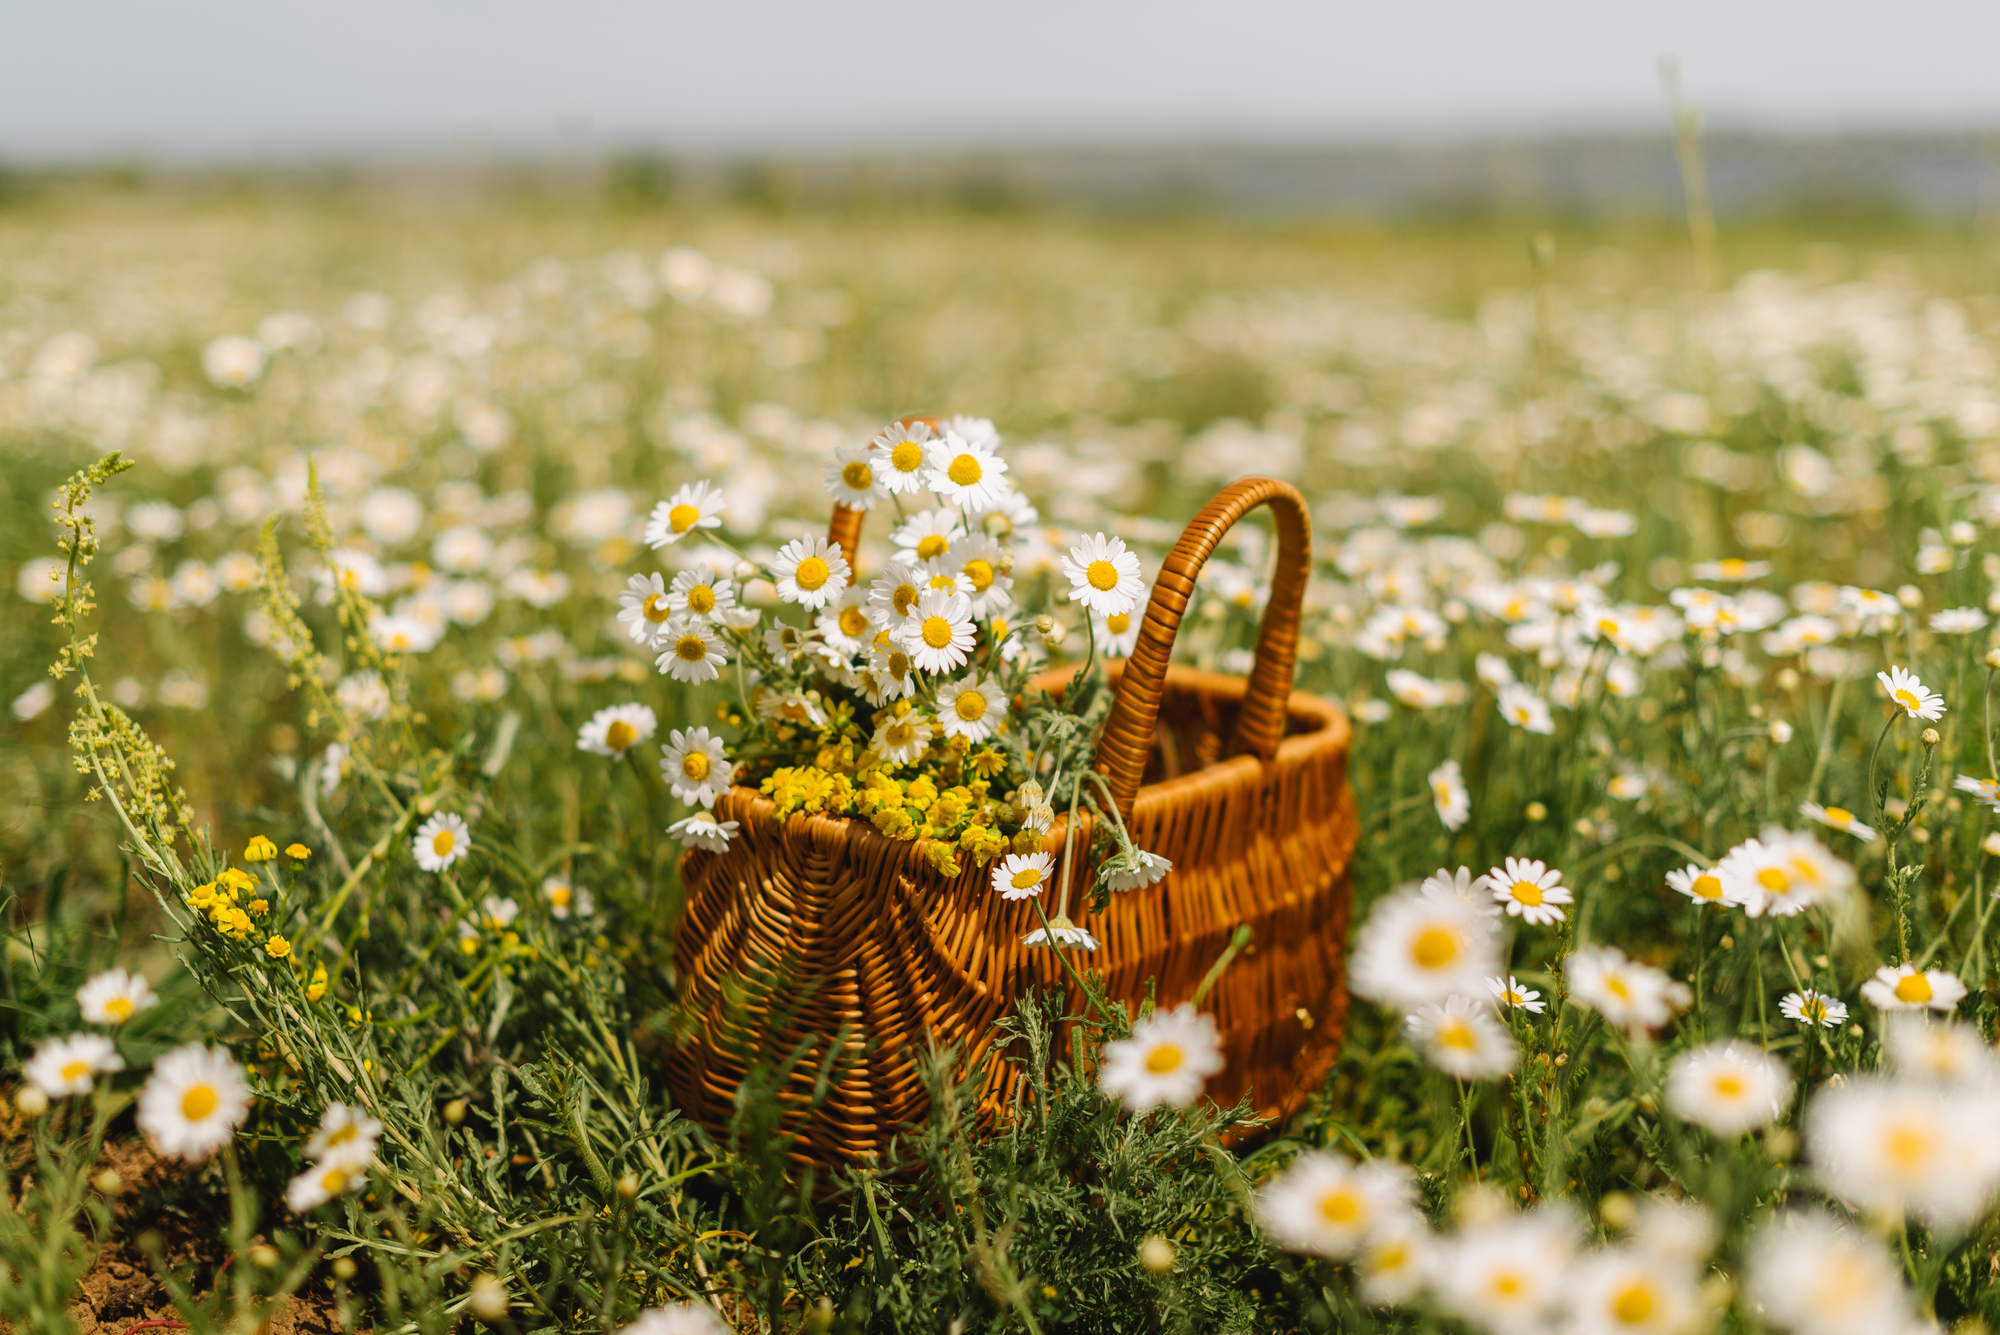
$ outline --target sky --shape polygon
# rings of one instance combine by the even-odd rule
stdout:
[[[541,156],[646,144],[676,151],[850,151],[1090,144],[1470,138],[1660,128],[1660,57],[1678,57],[1689,95],[1713,125],[1788,131],[2000,126],[2000,4],[1992,0],[1268,0],[967,0],[544,0],[344,0],[337,4],[255,0],[0,0],[0,160],[243,160],[483,150]]]

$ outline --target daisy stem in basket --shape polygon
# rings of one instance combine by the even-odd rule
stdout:
[[[1095,992],[1074,967],[1069,958],[1068,951],[1058,943],[1050,919],[1038,895],[1032,901],[1042,924],[1045,941],[1055,952],[1061,964],[1091,1007],[1096,1010],[1106,1024],[1115,1027],[1114,1019],[1105,1005],[1100,1001]]]
[[[1238,925],[1229,944],[1204,976],[1191,999],[1191,1004],[1199,1008],[1230,963],[1251,941],[1254,932],[1248,923]]]

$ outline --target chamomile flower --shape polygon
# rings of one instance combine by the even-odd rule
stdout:
[[[685,802],[711,808],[716,797],[730,787],[734,771],[733,764],[726,756],[722,739],[711,734],[705,726],[686,730],[672,729],[661,763],[661,772],[676,797]]]
[[[1694,578],[1712,582],[1745,582],[1757,579],[1769,574],[1771,567],[1770,562],[1745,560],[1738,558],[1723,559],[1696,563],[1690,568]]]
[[[667,593],[667,605],[674,612],[691,619],[704,619],[720,623],[736,605],[736,589],[733,581],[719,576],[708,564],[699,564],[677,573]]]
[[[1487,988],[1493,994],[1495,1006],[1500,1009],[1521,1009],[1536,1014],[1544,1014],[1547,1004],[1538,991],[1528,988],[1511,975],[1491,977],[1485,980]]]
[[[827,467],[824,474],[824,489],[834,500],[853,509],[868,511],[890,494],[878,472],[881,456],[869,443],[843,445],[835,450],[835,462]]]
[[[894,631],[886,629],[878,632],[870,643],[868,660],[862,688],[870,703],[878,707],[913,696],[916,688],[915,662],[909,648]]]
[[[108,1037],[92,1033],[80,1033],[43,1042],[22,1068],[23,1078],[51,1099],[92,1092],[95,1075],[112,1073],[124,1069],[125,1063]]]
[[[1432,794],[1434,807],[1441,822],[1448,831],[1455,831],[1463,827],[1470,815],[1470,794],[1464,782],[1459,764],[1455,759],[1447,759],[1426,777]]]
[[[1436,1243],[1421,1216],[1412,1210],[1399,1210],[1378,1225],[1363,1242],[1355,1262],[1362,1300],[1372,1306],[1398,1305],[1411,1301],[1424,1289],[1435,1261]]]
[[[1815,904],[1837,898],[1853,886],[1855,879],[1852,867],[1836,858],[1816,840],[1807,834],[1767,829],[1761,839],[1750,839],[1729,852],[1716,868],[1730,902],[1741,905],[1749,917],[1794,915]]]
[[[553,875],[543,879],[541,891],[549,906],[550,915],[557,920],[567,920],[573,916],[588,917],[594,912],[594,898],[588,889],[574,886],[566,875]]]
[[[1224,1060],[1214,1019],[1185,1003],[1169,1011],[1158,1011],[1135,1022],[1129,1037],[1108,1042],[1103,1046],[1099,1080],[1103,1091],[1134,1112],[1143,1112],[1160,1105],[1187,1107],[1200,1093],[1207,1078],[1223,1069]]]
[[[901,495],[921,494],[926,488],[925,477],[930,464],[926,448],[933,435],[927,422],[914,421],[894,424],[872,440],[870,446],[875,462],[875,472],[881,486],[888,492]]]
[[[190,1160],[204,1159],[224,1145],[248,1113],[250,1092],[240,1067],[226,1051],[192,1043],[160,1057],[140,1095],[136,1115],[138,1124],[158,1154]]]
[[[684,1302],[642,1311],[632,1322],[620,1328],[616,1335],[728,1335],[729,1330],[706,1303]]]
[[[1903,1282],[1901,1270],[1879,1242],[1819,1211],[1779,1214],[1762,1225],[1748,1249],[1745,1292],[1766,1323],[1801,1335],[1874,1335],[1911,1329],[1914,1304]]]
[[[892,714],[879,726],[868,747],[891,766],[911,764],[921,759],[935,734],[935,726],[930,718],[913,710],[898,715]]]
[[[1828,807],[1812,802],[1802,802],[1799,809],[1801,815],[1824,826],[1850,834],[1866,842],[1876,839],[1876,830],[1861,822],[1852,812],[1837,806]]]
[[[1134,611],[1145,593],[1137,555],[1129,551],[1120,537],[1108,537],[1101,532],[1086,537],[1061,560],[1061,574],[1071,582],[1070,599],[1082,603],[1092,613],[1107,616]]]
[[[1987,614],[1979,609],[1966,607],[1943,610],[1930,616],[1929,626],[1932,631],[1941,634],[1963,635],[1972,633],[1985,628],[1989,621]]]
[[[608,707],[599,711],[578,730],[577,748],[588,753],[620,759],[629,751],[652,736],[658,725],[653,709],[642,704],[628,703]]]
[[[1531,688],[1519,682],[1511,682],[1503,685],[1497,693],[1497,703],[1502,716],[1511,725],[1535,734],[1550,735],[1554,732],[1553,718],[1548,703]]]
[[[306,1158],[327,1162],[346,1164],[358,1169],[365,1166],[371,1157],[382,1130],[382,1124],[359,1108],[334,1102],[324,1110],[320,1124],[303,1148]]]
[[[1163,856],[1146,850],[1134,848],[1129,855],[1115,855],[1106,861],[1100,871],[1100,877],[1107,889],[1120,893],[1153,885],[1164,879],[1172,870],[1172,862]],[[1039,817],[1037,813],[1024,819],[1024,825]],[[1043,825],[1040,832],[1046,832],[1047,825]]]
[[[1984,1102],[1926,1084],[1862,1077],[1818,1094],[1806,1112],[1806,1141],[1809,1155],[1827,1189],[1860,1210],[1896,1214],[1911,1214],[1955,1232],[1987,1211],[2000,1171],[2000,1150],[1989,1131],[1990,1112]]]
[[[1421,1043],[1427,1059],[1440,1070],[1459,1079],[1477,1080],[1494,1078],[1514,1068],[1517,1052],[1514,1040],[1494,1018],[1490,1008],[1468,997],[1454,995],[1441,1004],[1424,1005],[1406,1018],[1406,1029]]]
[[[1005,615],[1012,606],[1013,577],[1000,572],[1006,561],[1000,545],[985,534],[977,534],[955,545],[947,563],[955,567],[959,590],[967,594],[975,616],[984,619]]]
[[[1455,994],[1475,995],[1502,964],[1490,919],[1468,899],[1429,896],[1404,892],[1386,897],[1375,905],[1358,936],[1352,959],[1352,986],[1356,994],[1399,1008],[1444,1001]]]
[[[1928,1008],[1942,1012],[1952,1012],[1967,993],[1966,987],[1954,974],[1942,969],[1923,970],[1911,962],[1898,966],[1882,966],[1861,989],[1863,998],[1882,1011]]]
[[[1026,899],[1039,894],[1048,884],[1053,872],[1053,857],[1045,851],[1028,854],[1011,854],[995,867],[991,875],[992,887],[1003,899],[1012,900]]]
[[[1692,1001],[1688,989],[1658,970],[1627,959],[1623,952],[1611,947],[1583,947],[1566,958],[1563,967],[1573,998],[1602,1015],[1609,1023],[1630,1030],[1654,1029],[1664,1025],[1674,1012]]]
[[[1410,1172],[1404,1166],[1379,1159],[1359,1166],[1339,1152],[1309,1151],[1302,1154],[1257,1193],[1257,1220],[1265,1232],[1284,1249],[1339,1260],[1354,1256],[1373,1233],[1413,1212]]]
[[[815,626],[826,645],[844,656],[863,654],[877,627],[869,614],[870,589],[857,584],[847,588],[835,603],[821,612],[815,620]]]
[[[1562,873],[1537,860],[1507,857],[1503,865],[1488,871],[1486,878],[1491,894],[1509,916],[1519,917],[1530,924],[1545,925],[1565,920],[1566,912],[1561,906],[1572,903],[1573,897],[1569,889],[1561,885]]]
[[[1940,1087],[1986,1092],[2000,1085],[2000,1057],[1973,1026],[1956,1023],[1934,1023],[1920,1011],[1906,1011],[1884,1017],[1882,1041],[1900,1075],[1933,1083]]]
[[[1667,871],[1665,879],[1669,887],[1699,904],[1706,904],[1727,907],[1730,903],[1722,880],[1716,871],[1704,868],[1696,864],[1690,864],[1685,868]]]
[[[1778,1119],[1792,1089],[1792,1078],[1782,1062],[1759,1050],[1726,1041],[1682,1052],[1670,1065],[1665,1090],[1666,1105],[1681,1118],[1701,1125],[1720,1136],[1735,1136]]]
[[[1443,867],[1426,877],[1419,887],[1420,896],[1432,902],[1466,908],[1484,918],[1491,919],[1501,917],[1502,909],[1491,898],[1488,878],[1484,875],[1475,876],[1462,864],[1455,872]]]
[[[159,998],[142,975],[131,974],[121,968],[115,968],[91,977],[76,994],[83,1018],[87,1023],[103,1025],[122,1025],[139,1012],[158,1004]]]
[[[1780,1001],[1780,1012],[1784,1017],[1809,1026],[1815,1024],[1828,1028],[1836,1027],[1845,1021],[1849,1012],[1845,1003],[1822,992],[1809,988],[1789,993]]]
[[[974,671],[953,681],[940,685],[937,692],[938,720],[946,737],[963,737],[971,742],[983,741],[992,735],[1004,721],[1007,707],[1006,699],[998,685]]]
[[[734,820],[718,821],[712,811],[703,808],[668,826],[666,832],[681,842],[684,848],[699,849],[718,854],[726,851],[730,842],[739,832],[739,822]]]
[[[842,550],[822,536],[815,535],[794,540],[778,550],[771,563],[779,598],[797,604],[816,611],[838,597],[846,588],[850,579],[850,568]]]
[[[1046,928],[1038,928],[1024,935],[1022,941],[1023,946],[1033,947],[1046,945],[1056,949],[1080,949],[1088,951],[1097,951],[1101,943],[1086,930],[1076,925],[1064,914],[1058,913],[1049,919]]]
[[[1691,1335],[1707,1326],[1712,1316],[1696,1280],[1696,1267],[1636,1245],[1603,1249],[1572,1269],[1567,1304],[1573,1335]]]
[[[929,590],[924,592],[897,631],[918,670],[933,673],[955,671],[967,661],[974,642],[974,627],[969,601],[964,594]]]
[[[1877,672],[1877,678],[1892,702],[1910,718],[1933,721],[1941,717],[1946,710],[1942,697],[1926,689],[1920,679],[1899,666],[1892,665],[1888,672]]]
[[[361,1189],[366,1183],[365,1164],[352,1164],[342,1161],[329,1161],[310,1165],[287,1184],[286,1205],[295,1213],[304,1213],[348,1193]]]
[[[1009,466],[986,442],[969,440],[947,429],[940,437],[929,443],[927,451],[929,465],[924,481],[932,491],[967,514],[977,514],[994,507],[1001,495],[1011,487],[1004,477]]]
[[[886,629],[899,626],[911,613],[926,587],[926,579],[922,563],[897,561],[885,566],[871,582],[868,600],[868,613],[878,627]]]
[[[662,627],[656,643],[662,650],[655,659],[657,670],[677,681],[694,684],[715,680],[729,660],[720,639],[709,622],[691,617],[676,616]]]
[[[930,562],[944,560],[951,552],[954,545],[966,536],[961,516],[953,509],[948,506],[916,513],[891,533],[895,561],[919,568]]]
[[[1500,1219],[1466,1229],[1448,1242],[1433,1269],[1434,1292],[1447,1310],[1493,1333],[1543,1330],[1568,1291],[1569,1263],[1575,1251],[1575,1223],[1571,1216],[1552,1208]]]
[[[652,511],[644,530],[644,542],[656,550],[677,542],[697,529],[712,529],[721,527],[720,516],[726,505],[722,492],[703,480],[682,486],[668,499],[659,503]]]
[[[440,872],[465,858],[472,848],[468,823],[456,813],[440,812],[435,814],[418,828],[412,843],[413,854],[421,870],[435,873]]]
[[[1135,648],[1141,622],[1140,614],[1135,611],[1105,615],[1091,614],[1092,630],[1099,653],[1108,658],[1122,659],[1129,657]]]
[[[1972,795],[1976,801],[2000,811],[2000,780],[1996,780],[1961,774],[1956,777],[1953,785],[1956,790]]]

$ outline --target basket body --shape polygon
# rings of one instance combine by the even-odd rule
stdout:
[[[919,845],[886,839],[861,821],[805,815],[778,818],[768,798],[739,787],[718,798],[716,816],[740,822],[740,834],[721,855],[692,850],[681,863],[687,903],[675,953],[693,1029],[668,1057],[668,1084],[684,1112],[713,1130],[727,1124],[742,1077],[759,1052],[780,1059],[804,1042],[809,1052],[786,1093],[801,1154],[824,1163],[862,1163],[928,1110],[918,1065],[933,1044],[976,1060],[995,1042],[994,1023],[1029,986],[1069,985],[1054,951],[1019,944],[1040,923],[1033,902],[1001,900],[982,867],[947,880],[928,867]],[[1349,729],[1343,713],[1319,698],[1288,692],[1274,756],[1225,755],[1245,703],[1245,680],[1168,667],[1159,683],[1143,784],[1125,810],[1134,842],[1171,860],[1174,870],[1157,885],[1114,895],[1104,914],[1077,918],[1103,945],[1076,963],[1105,972],[1112,995],[1137,1004],[1152,979],[1161,1006],[1188,999],[1241,923],[1253,928],[1252,946],[1230,965],[1206,1003],[1221,1030],[1228,1066],[1207,1088],[1225,1106],[1248,1090],[1265,1115],[1286,1116],[1321,1082],[1337,1051],[1346,1018],[1345,957],[1357,807],[1347,776]],[[1009,1097],[1005,1063],[991,1064],[980,1112],[995,1114]],[[809,1111],[816,1069],[841,1042],[828,1096]],[[1079,865],[1071,908],[1087,898],[1086,866]],[[1047,847],[1059,853],[1064,829],[1059,819]]]

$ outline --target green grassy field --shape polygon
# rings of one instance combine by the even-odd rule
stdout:
[[[219,1330],[275,1307],[350,1329],[616,1329],[666,1303],[654,1329],[1149,1329],[1846,1330],[1996,1319],[1996,982],[1989,952],[1991,609],[2000,572],[2000,310],[1992,236],[1888,218],[1725,224],[1716,292],[1698,292],[1683,229],[1658,221],[1275,222],[952,213],[920,202],[835,212],[616,209],[552,193],[313,191],[250,182],[231,189],[40,185],[0,207],[0,565],[13,611],[0,659],[12,743],[0,752],[0,858],[11,915],[1,1020],[12,1089],[0,1312],[22,1329],[95,1328],[109,1265],[137,1267],[141,1314]],[[910,412],[991,418],[1025,511],[1003,528],[1014,602],[976,632],[994,674],[1097,658],[1059,562],[1082,534],[1122,536],[1149,580],[1186,519],[1232,477],[1269,473],[1299,486],[1315,518],[1298,687],[1340,701],[1355,719],[1354,1008],[1329,1083],[1284,1127],[1244,1128],[1244,1108],[1139,1107],[1108,1070],[1167,1041],[1162,1022],[1101,998],[1078,950],[1076,986],[1021,1002],[1010,1049],[1036,1095],[996,1131],[953,1114],[975,1072],[937,1063],[930,1118],[878,1172],[802,1170],[773,1112],[788,1053],[755,1067],[730,1127],[696,1130],[660,1091],[661,1055],[683,1032],[674,823],[698,813],[654,769],[668,730],[707,724],[755,778],[783,759],[857,777],[881,719],[860,703],[822,728],[759,721],[741,671],[788,672],[748,630],[724,636],[739,681],[671,681],[614,618],[630,578],[713,560],[770,624],[811,625],[772,588],[788,542],[824,529],[827,466]],[[1209,567],[1176,657],[1241,674],[1270,579],[1267,530],[1249,524]],[[49,503],[67,477],[116,449],[133,467],[91,479],[87,697],[47,674],[67,644]],[[181,1155],[140,1092],[190,1087],[173,1051],[190,1042],[226,1047],[256,1105]],[[722,489],[722,527],[660,550],[644,534],[652,506],[699,479]],[[114,963],[144,973],[167,1003],[94,1026],[75,989]],[[577,748],[594,714],[643,703],[659,729],[624,765]],[[435,814],[467,816],[475,852],[448,877],[423,868],[411,836]],[[1006,841],[1023,819],[1028,743],[972,802]],[[81,1030],[116,1038],[77,1096],[35,1054]],[[334,1104],[381,1123],[361,1161],[303,1145]],[[885,568],[891,524],[870,517],[860,577]],[[99,1180],[101,1139],[145,1187]],[[346,1175],[322,1204],[298,1185],[333,1163]],[[1910,669],[1944,709],[1876,681]],[[253,836],[307,855],[243,862]],[[175,766],[149,778],[140,728]],[[1031,710],[1001,740],[1046,737]],[[1024,655],[999,666],[1005,616]],[[1083,782],[1055,767],[1057,809]]]

